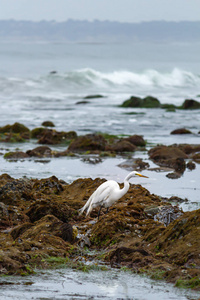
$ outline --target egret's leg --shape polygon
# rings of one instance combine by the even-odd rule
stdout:
[[[106,213],[107,214],[109,210],[109,208],[107,208]]]
[[[100,214],[102,207],[103,206],[100,206],[100,208],[98,212],[98,221],[99,219]]]

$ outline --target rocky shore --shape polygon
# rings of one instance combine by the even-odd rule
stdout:
[[[168,199],[152,194],[140,185],[132,184],[127,194],[111,207],[107,215],[103,209],[98,221],[97,216],[97,210],[92,211],[90,217],[79,216],[78,211],[85,203],[94,190],[102,183],[104,179],[81,178],[69,184],[53,176],[45,179],[16,179],[7,174],[0,174],[0,273],[4,275],[17,274],[25,275],[35,272],[37,268],[50,268],[63,265],[84,270],[99,263],[105,267],[129,269],[140,274],[145,274],[156,279],[163,279],[180,287],[185,287],[200,290],[200,226],[200,210],[183,212],[178,205],[171,205],[175,200],[178,204],[182,199],[174,197]],[[122,155],[142,150],[147,152],[150,160],[157,165],[157,170],[169,170],[167,176],[172,179],[176,179],[183,175],[186,168],[193,170],[200,161],[200,146],[187,144],[161,145],[146,149],[147,141],[141,136],[118,137],[100,133],[78,136],[76,132],[57,132],[51,123],[42,124],[42,127],[30,130],[22,124],[17,123],[0,127],[0,142],[13,142],[34,139],[41,145],[25,152],[21,151],[7,152],[3,158],[10,160],[19,160],[42,157],[55,157],[79,155],[86,154],[89,162],[96,163],[104,156]],[[131,158],[119,167],[131,170],[142,170],[147,169],[155,172],[148,163],[139,158]],[[49,146],[54,144],[65,143],[68,149],[62,151],[55,151]],[[95,155],[97,161],[91,160],[91,155]]]
[[[164,199],[152,194],[140,185],[132,185],[128,193],[115,205],[111,208],[107,214],[103,211],[97,221],[97,210],[93,211],[90,217],[79,216],[78,212],[90,195],[103,181],[102,179],[78,179],[70,185],[54,177],[39,180],[35,179],[25,180],[21,179],[17,180],[3,173],[0,177],[0,213],[1,217],[0,226],[0,242],[1,246],[0,259],[0,274],[18,274],[25,275],[34,272],[35,268],[48,268],[62,263],[77,268],[84,268],[84,264],[89,260],[95,261],[100,260],[113,267],[126,267],[138,273],[146,273],[153,278],[163,279],[181,286],[198,289],[200,288],[200,275],[199,238],[200,210],[185,213],[176,206],[172,206],[169,199]],[[90,250],[95,250],[92,256],[88,254]]]

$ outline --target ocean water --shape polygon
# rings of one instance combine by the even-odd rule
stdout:
[[[22,123],[31,129],[40,126],[43,121],[50,120],[54,122],[56,130],[63,131],[75,130],[79,134],[102,132],[127,135],[136,134],[142,135],[147,141],[147,148],[157,144],[165,144],[182,143],[199,144],[200,134],[200,111],[185,111],[167,112],[161,109],[123,109],[118,106],[132,95],[143,97],[150,95],[158,98],[161,103],[172,103],[178,105],[188,98],[200,100],[200,62],[199,58],[200,44],[158,44],[148,43],[112,44],[64,43],[36,42],[0,41],[0,126],[17,122]],[[96,283],[103,274],[88,276],[84,275],[53,271],[52,275],[47,272],[34,278],[30,277],[30,287],[19,278],[19,286],[11,285],[7,289],[5,285],[1,291],[3,299],[18,299],[25,295],[27,299],[88,299],[88,297],[98,297],[98,299],[114,299],[118,297],[125,299],[196,299],[197,297],[185,291],[181,291],[159,283],[153,283],[148,280],[144,282],[140,277],[129,275],[129,280],[120,275],[109,274],[107,284],[99,282],[97,289]],[[0,173],[7,173],[15,178],[20,178],[24,176],[31,178],[45,178],[53,175],[70,183],[75,179],[83,177],[114,179],[121,183],[129,171],[119,167],[119,164],[125,161],[127,157],[103,158],[99,164],[90,164],[84,161],[82,157],[69,158],[35,159],[22,160],[15,162],[6,161],[3,157],[4,153],[18,149],[24,151],[37,147],[35,140],[21,144],[0,144]],[[186,170],[183,176],[177,180],[168,179],[165,172],[158,173],[146,170],[142,172],[150,178],[142,180],[136,178],[134,183],[140,183],[151,192],[165,197],[178,196],[189,201],[181,205],[184,210],[192,210],[200,207],[200,189],[199,185],[200,167],[197,163],[195,171]],[[170,135],[171,130],[184,127],[191,130],[194,134],[185,136],[178,136]],[[77,104],[83,100],[86,95],[102,94],[104,98],[94,99],[89,99],[87,104]],[[140,157],[149,162],[152,168],[156,166],[148,160],[147,152],[136,152],[132,157]],[[52,149],[61,150],[66,146],[53,146]],[[74,284],[69,292],[68,287],[71,281]],[[145,294],[139,293],[145,289]],[[79,280],[83,280],[80,287]]]

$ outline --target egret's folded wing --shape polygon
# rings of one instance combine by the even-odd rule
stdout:
[[[107,185],[108,186],[101,186],[101,189],[97,189],[93,195],[92,204],[93,207],[97,206],[101,205],[99,206],[103,205],[103,203],[107,200],[110,195],[111,189],[111,187]]]

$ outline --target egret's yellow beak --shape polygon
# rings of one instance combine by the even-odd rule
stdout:
[[[141,177],[150,178],[147,176],[143,175],[139,173],[137,173],[135,174]]]

